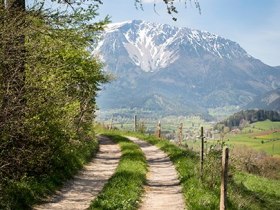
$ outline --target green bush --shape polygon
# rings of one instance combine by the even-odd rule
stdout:
[[[25,209],[46,193],[52,191],[66,179],[75,174],[85,161],[92,156],[97,147],[92,126],[96,106],[95,99],[100,84],[108,81],[108,77],[102,71],[103,64],[91,55],[86,49],[92,45],[92,39],[97,39],[98,35],[108,20],[92,24],[91,27],[81,24],[86,20],[79,14],[71,15],[71,20],[64,14],[37,12],[30,11],[26,12],[18,11],[12,16],[0,5],[0,112],[0,209]],[[19,43],[17,37],[22,37]]]
[[[235,146],[232,150],[231,160],[233,165],[240,171],[252,174],[261,176],[272,179],[276,179],[280,180],[280,158],[276,157],[272,157],[268,155],[264,152],[258,151],[245,146],[239,147],[241,146]]]

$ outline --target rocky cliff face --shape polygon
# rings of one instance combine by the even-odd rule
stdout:
[[[273,90],[265,93],[260,96],[255,97],[254,100],[247,105],[246,108],[251,109],[258,109],[271,110],[280,112],[280,88]]]

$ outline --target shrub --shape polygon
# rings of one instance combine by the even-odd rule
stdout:
[[[41,14],[41,12],[16,12],[10,19],[6,10],[0,7],[0,111],[0,209],[23,209],[34,200],[38,191],[33,185],[37,185],[40,181],[45,184],[52,183],[56,185],[66,178],[72,175],[91,154],[96,146],[92,129],[92,122],[96,108],[95,97],[101,83],[108,82],[108,77],[102,72],[102,63],[91,55],[86,49],[92,44],[92,39],[98,35],[107,21],[101,21],[88,27],[82,24],[84,20],[81,14],[71,15],[71,19],[65,14],[58,18],[59,14]],[[16,63],[25,63],[16,69]],[[20,44],[15,37],[22,37]],[[45,189],[49,186],[39,185]],[[24,205],[17,208],[18,203]],[[70,26],[72,21],[76,22]],[[13,208],[8,205],[13,204]],[[22,192],[21,197],[18,193]]]
[[[245,146],[241,146],[243,147],[234,147],[231,151],[231,159],[232,163],[238,170],[247,172],[253,174],[263,176],[269,178],[276,179],[280,179],[280,158],[274,157],[272,157],[268,155],[264,152],[257,151],[252,149]]]

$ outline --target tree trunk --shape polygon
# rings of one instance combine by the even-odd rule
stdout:
[[[19,10],[24,11],[25,11],[25,0],[6,0],[6,8],[11,11]]]

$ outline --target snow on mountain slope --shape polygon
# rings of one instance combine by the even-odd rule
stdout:
[[[164,24],[159,24],[143,21],[135,20],[133,21],[128,21],[120,23],[109,24],[106,31],[105,38],[106,41],[111,43],[110,46],[111,49],[106,51],[112,53],[116,52],[116,47],[118,47],[118,51],[121,44],[133,64],[140,67],[143,71],[150,72],[156,71],[164,68],[172,64],[182,56],[182,50],[185,55],[194,55],[198,57],[209,53],[217,57],[231,59],[235,59],[243,57],[251,57],[236,43],[231,41],[210,33],[186,28],[179,28]],[[102,51],[103,41],[97,49]]]
[[[251,56],[235,42],[207,32],[185,28],[179,28],[164,24],[159,24],[141,21],[129,21],[121,23],[110,24],[104,34],[104,38],[93,53],[98,53],[105,63],[105,69],[118,78],[105,86],[105,90],[100,92],[97,102],[101,109],[117,109],[121,108],[153,110],[153,112],[159,111],[165,114],[206,113],[207,109],[226,106],[244,106],[253,101],[255,97],[280,87],[280,69],[265,64]]]

